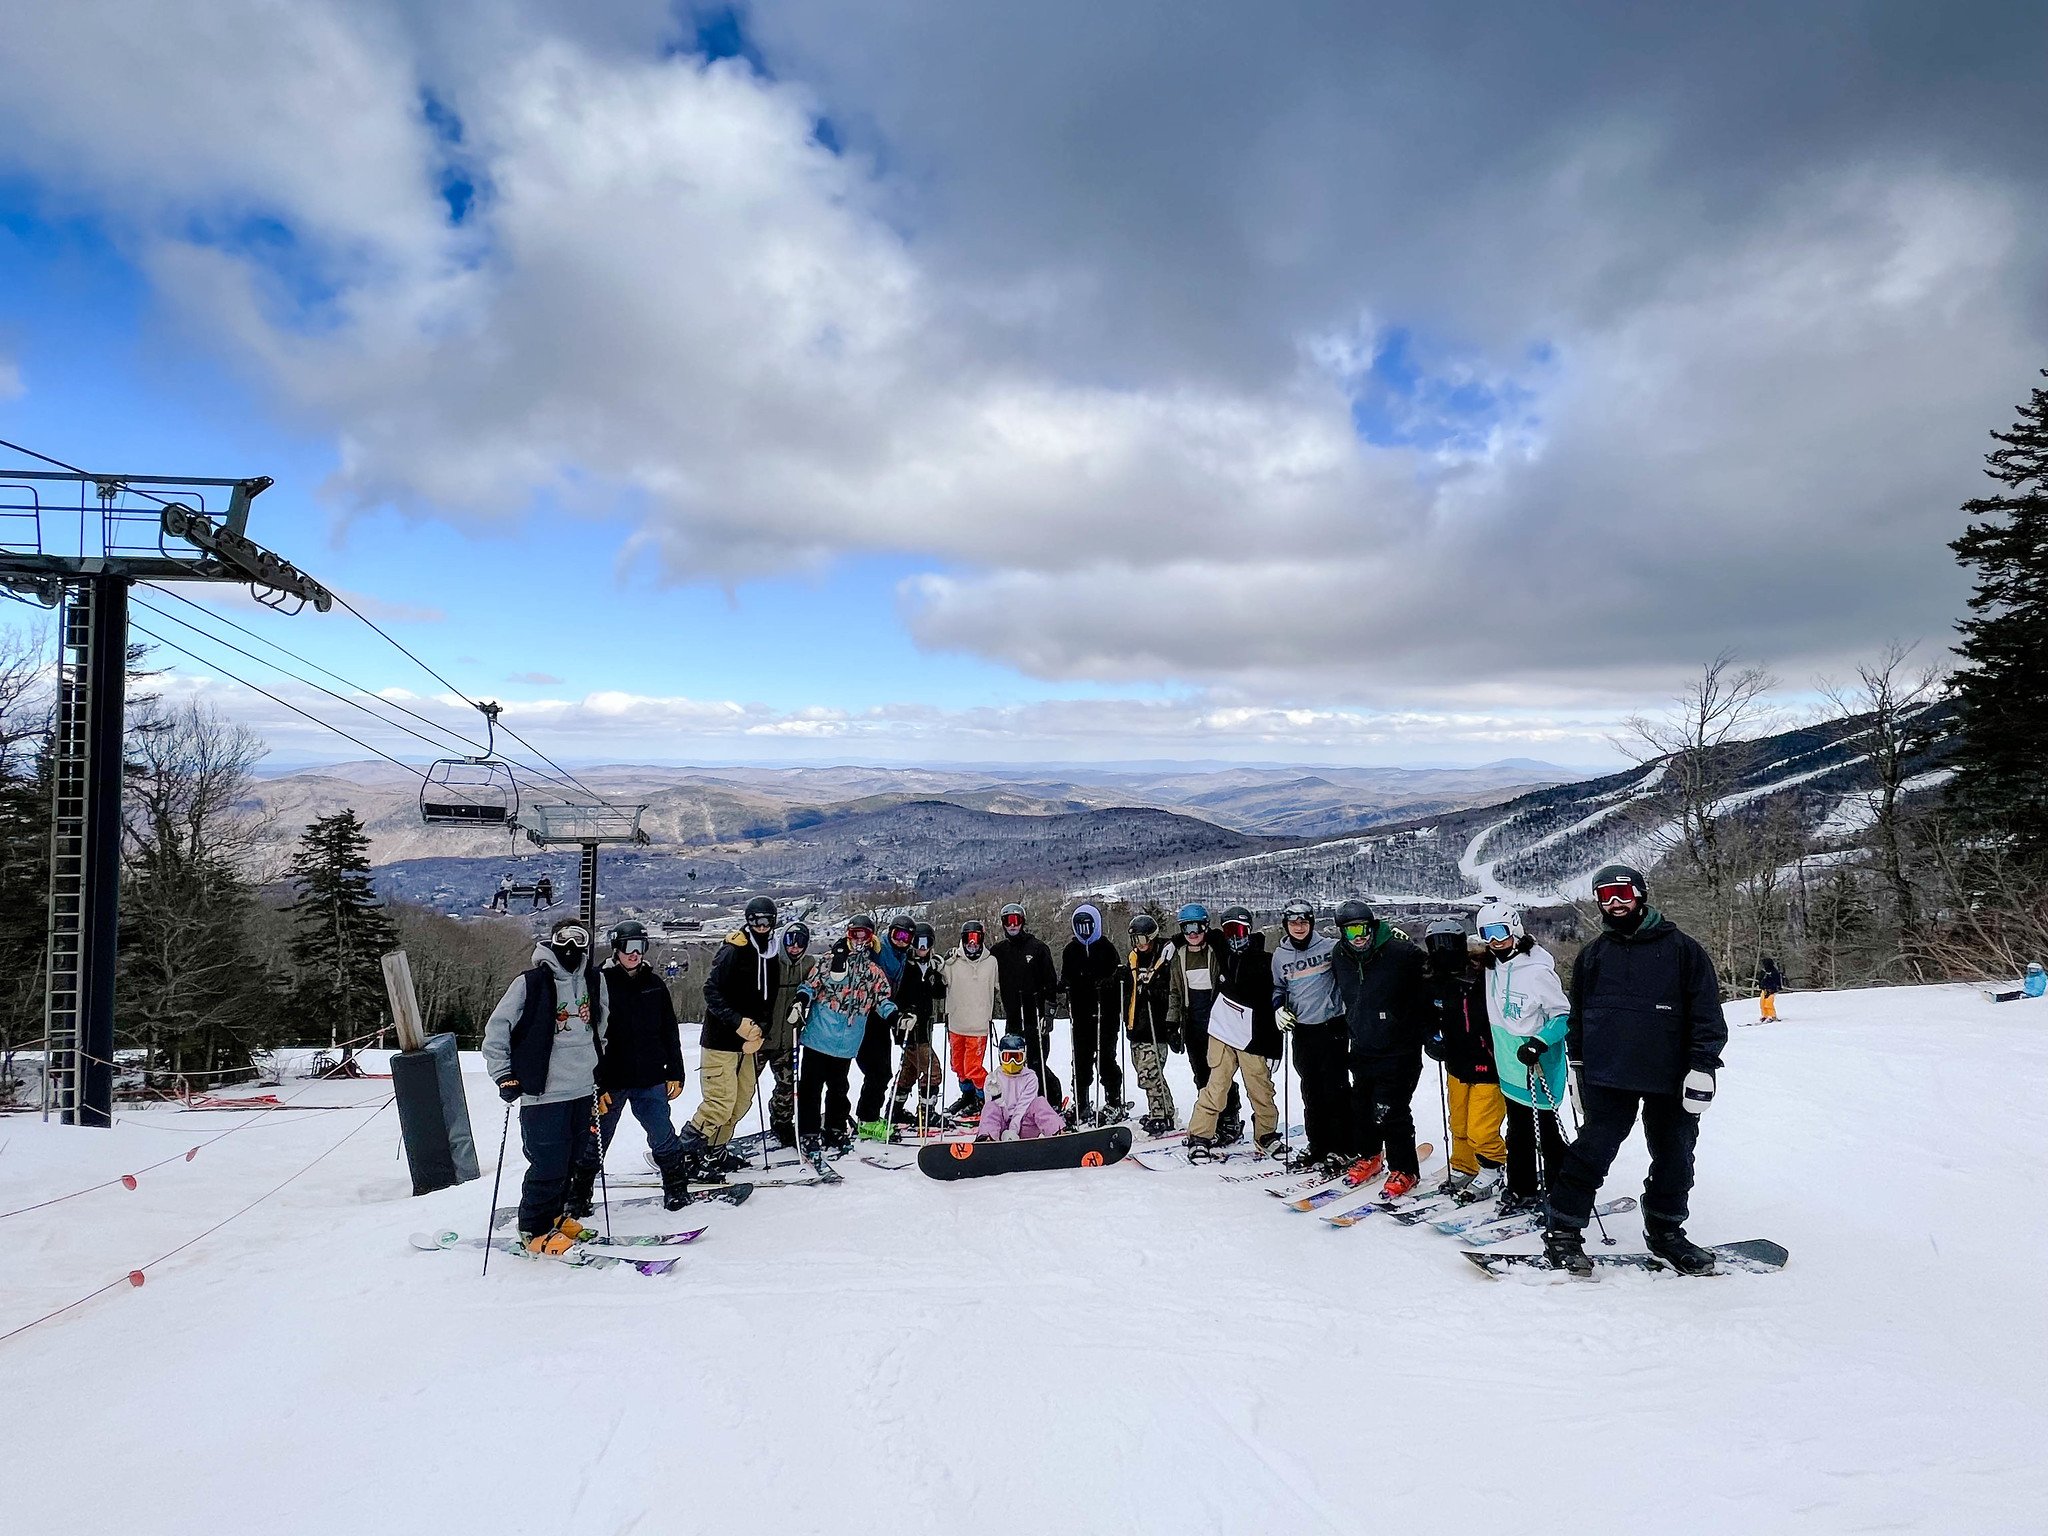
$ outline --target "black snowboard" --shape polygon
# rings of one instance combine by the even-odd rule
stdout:
[[[926,1144],[917,1153],[918,1168],[929,1177],[945,1180],[965,1179],[1015,1172],[1102,1166],[1119,1162],[1132,1148],[1132,1134],[1129,1126],[1122,1124],[1032,1140],[978,1142],[957,1141]]]
[[[1716,1273],[1772,1273],[1783,1268],[1790,1258],[1785,1247],[1767,1240],[1748,1240],[1711,1246],[1717,1261]],[[1542,1253],[1500,1253],[1467,1250],[1463,1256],[1495,1278],[1510,1269],[1550,1270]],[[1588,1255],[1596,1267],[1627,1268],[1664,1271],[1670,1267],[1648,1252],[1596,1253]]]

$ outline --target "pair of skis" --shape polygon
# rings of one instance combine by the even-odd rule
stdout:
[[[605,1250],[620,1248],[680,1247],[696,1241],[709,1229],[701,1228],[678,1232],[607,1237],[593,1233],[560,1254],[535,1253],[513,1239],[467,1238],[452,1230],[435,1233],[414,1233],[409,1240],[412,1247],[425,1251],[461,1249],[482,1250],[489,1245],[526,1259],[547,1259],[575,1268],[605,1269],[624,1265],[643,1275],[654,1276],[669,1273],[678,1261],[677,1257],[641,1258]]]

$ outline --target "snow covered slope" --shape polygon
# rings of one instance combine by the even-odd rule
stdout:
[[[669,1278],[579,1273],[499,1257],[481,1280],[475,1253],[414,1253],[406,1234],[443,1225],[478,1231],[488,1183],[410,1200],[379,1083],[320,1086],[304,1100],[352,1106],[298,1114],[136,1114],[109,1133],[0,1120],[0,1212],[171,1159],[139,1179],[0,1221],[0,1334],[190,1240],[326,1154],[268,1200],[125,1284],[0,1344],[0,1432],[10,1457],[9,1529],[184,1533],[838,1533],[1657,1532],[2038,1531],[2048,1499],[2048,1334],[2039,1323],[2048,1229],[2031,1217],[2027,1177],[2048,1132],[2048,1004],[1990,1005],[1968,987],[1781,996],[1781,1025],[1735,1029],[1722,1094],[1705,1123],[1693,1232],[1706,1241],[1772,1236],[1793,1250],[1784,1274],[1694,1281],[1629,1274],[1593,1286],[1488,1282],[1439,1235],[1372,1221],[1343,1233],[1207,1170],[1111,1169],[943,1184],[847,1162],[843,1188],[761,1191],[747,1207],[689,1213],[712,1228]],[[489,1156],[500,1106],[476,1077],[472,1112]],[[638,1168],[642,1145],[630,1121],[612,1155],[617,1174]],[[1423,1133],[1439,1140],[1434,1078],[1416,1097]],[[1631,1143],[1612,1188],[1634,1193],[1643,1160]],[[185,1147],[245,1124],[186,1163]],[[635,1231],[678,1224],[638,1212]]]

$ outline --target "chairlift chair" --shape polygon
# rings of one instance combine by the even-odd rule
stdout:
[[[501,707],[495,703],[477,704],[487,723],[486,750],[480,756],[435,760],[425,772],[420,793],[420,810],[424,825],[511,828],[518,822],[519,792],[511,767],[494,754],[494,727]]]

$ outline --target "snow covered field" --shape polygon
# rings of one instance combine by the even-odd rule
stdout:
[[[381,1082],[316,1086],[300,1103],[350,1106],[297,1113],[136,1113],[109,1133],[0,1118],[0,1211],[173,1159],[138,1179],[0,1222],[0,1334],[73,1300],[197,1235],[327,1152],[278,1194],[127,1284],[0,1344],[0,1438],[11,1465],[8,1529],[185,1533],[1060,1532],[2011,1532],[2048,1530],[2048,1228],[2032,1210],[2048,1123],[2048,1004],[1991,1005],[1967,987],[1781,996],[1782,1024],[1734,1030],[1720,1098],[1706,1120],[1692,1233],[1704,1242],[1771,1236],[1794,1254],[1783,1274],[1693,1281],[1626,1273],[1593,1285],[1491,1283],[1438,1234],[1375,1220],[1341,1232],[1208,1170],[1113,1169],[942,1184],[845,1161],[842,1188],[763,1190],[745,1208],[691,1208],[710,1231],[666,1278],[566,1270],[507,1258],[412,1251],[407,1234],[444,1225],[479,1232],[489,1182],[411,1200]],[[478,1075],[471,1108],[486,1161],[495,1150],[501,1107]],[[642,1144],[629,1119],[611,1158],[616,1174],[637,1172]],[[1638,1140],[1625,1149],[1609,1193],[1639,1193]],[[1441,1141],[1433,1073],[1416,1101],[1424,1136]],[[657,1208],[618,1221],[632,1231],[681,1225]],[[1611,1223],[1625,1248],[1640,1242],[1633,1217]],[[184,1148],[246,1123],[185,1163]]]

